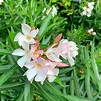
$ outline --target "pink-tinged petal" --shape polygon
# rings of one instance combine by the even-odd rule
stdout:
[[[15,36],[14,41],[18,41],[18,43],[21,47],[22,46],[22,42],[25,40],[25,36],[21,33],[20,32]]]
[[[52,61],[57,62],[61,62],[63,60],[59,59],[59,58],[56,54],[52,54],[52,55],[49,56],[48,54],[47,57],[47,58],[51,60]]]
[[[33,80],[38,71],[36,68],[33,68],[29,69],[26,71],[24,75],[26,75],[29,81],[32,83]]]
[[[59,69],[55,68],[54,70],[54,74],[57,76],[59,73]]]
[[[47,69],[45,68],[43,69],[39,69],[37,74],[35,78],[35,81],[39,81],[37,82],[42,81],[43,82],[46,78]]]
[[[53,82],[56,77],[57,76],[51,75],[49,77],[48,75],[48,80],[49,82]]]
[[[39,41],[37,39],[35,45],[37,48],[39,45]]]
[[[35,66],[35,61],[31,61],[31,62],[25,64],[24,66],[29,69]]]
[[[44,67],[47,63],[47,61],[43,58],[39,57],[37,63],[43,65]],[[44,69],[43,68],[43,70],[44,70]]]
[[[30,33],[31,29],[31,27],[30,26],[26,24],[22,24],[22,31],[24,35],[26,35]]]
[[[30,33],[30,34],[32,37],[36,37],[37,33],[38,35],[39,30],[37,28],[36,30],[32,30]]]
[[[54,75],[54,68],[50,67],[48,67],[48,70],[47,75]]]
[[[38,50],[37,53],[41,55],[43,54],[43,50]]]
[[[60,62],[57,62],[57,66],[62,67],[67,67],[68,65],[64,63]]]
[[[55,62],[53,62],[48,59],[47,60],[48,64],[45,66],[51,66],[51,68],[52,68],[56,67],[57,63]]]
[[[70,54],[72,57],[76,57],[78,54],[78,52],[77,51],[74,51],[70,52]]]
[[[22,49],[17,49],[13,51],[12,55],[21,56],[25,55],[25,51]]]
[[[27,62],[28,58],[28,56],[24,56],[22,57],[17,61],[18,65],[22,68]]]
[[[70,64],[72,67],[75,63],[74,62],[74,60],[70,55],[69,53],[68,56],[69,57],[67,57]]]
[[[23,41],[22,44],[22,48],[27,51],[29,50],[29,44],[27,42]]]
[[[46,52],[46,54],[47,58],[51,60],[51,61],[60,62],[63,60],[59,59],[59,56],[54,53],[54,49],[53,48],[49,48]]]
[[[32,37],[30,40],[26,40],[26,42],[28,42],[30,44],[35,44],[36,42]]]
[[[57,42],[61,39],[62,35],[63,34],[59,34],[55,39],[54,43],[55,42]]]
[[[38,48],[34,45],[31,45],[31,51],[32,53],[36,51],[35,50]]]
[[[52,71],[54,71],[54,74],[48,74],[48,80],[49,82],[53,82],[56,77],[59,73],[59,69],[56,68]]]

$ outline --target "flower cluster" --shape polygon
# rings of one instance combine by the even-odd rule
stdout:
[[[46,15],[48,15],[52,8],[52,16],[53,18],[56,14],[57,16],[57,10],[55,6],[52,6],[52,7],[48,9],[44,8],[42,12],[42,13],[46,13]],[[47,16],[43,16],[42,19],[46,17]]]
[[[95,33],[92,27],[91,30],[90,28],[87,32],[92,35],[96,35],[96,31]]]
[[[82,17],[84,15],[88,17],[90,17],[93,9],[94,7],[94,2],[89,2],[88,5],[88,7],[84,6],[86,7],[83,7],[83,12],[81,13]]]
[[[38,33],[38,29],[31,28],[30,26],[26,24],[22,24],[22,30],[23,34],[20,32],[15,36],[14,41],[17,41],[18,43],[22,48],[15,49],[12,54],[20,57],[17,62],[17,63],[21,68],[26,66],[27,70],[24,75],[26,75],[28,79],[32,84],[33,80],[33,79],[38,82],[41,82],[42,85],[44,81],[47,77],[48,79],[48,81],[51,82],[55,79],[59,72],[59,69],[55,67],[58,66],[63,67],[68,66],[67,64],[63,63],[61,59],[60,60],[60,56],[69,61],[70,65],[73,66],[74,64],[74,60],[73,58],[78,54],[77,50],[78,50],[76,43],[75,43],[71,41],[70,42],[66,39],[64,39],[60,40],[62,36],[62,34],[59,34],[54,41],[50,46],[43,50],[40,48],[40,44],[36,37]]]

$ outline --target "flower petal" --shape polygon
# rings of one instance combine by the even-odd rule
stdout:
[[[24,65],[25,67],[29,69],[30,68],[34,67],[35,65],[35,61],[32,61]]]
[[[51,61],[60,62],[61,62],[61,59],[59,59],[59,56],[55,54],[53,48],[49,48],[46,52],[46,54],[47,58],[51,60]]]
[[[36,30],[32,30],[30,33],[30,34],[32,37],[36,37],[36,34],[37,36],[39,29],[38,31],[38,27]]]
[[[34,78],[37,73],[38,70],[35,68],[30,68],[32,69],[28,69],[25,73],[24,75],[26,75],[29,81],[32,83],[32,82]]]
[[[61,62],[59,62],[58,61],[57,66],[61,67],[65,67],[69,65],[66,64]]]
[[[76,51],[71,51],[70,54],[72,57],[76,57],[78,54],[78,52]]]
[[[57,42],[61,39],[62,35],[63,34],[59,34],[55,39],[54,43],[55,42]]]
[[[24,35],[26,35],[30,33],[31,29],[31,27],[30,26],[26,24],[22,24],[22,31]]]
[[[26,52],[22,49],[17,49],[13,51],[12,55],[23,56],[25,53]]]
[[[49,82],[53,82],[56,77],[57,76],[51,75],[49,77],[48,75],[48,80]]]
[[[29,50],[29,44],[27,42],[23,41],[22,44],[22,48],[27,51]]]
[[[74,60],[70,55],[69,53],[68,56],[69,57],[67,57],[70,64],[72,67],[75,63],[74,62]]]
[[[24,56],[20,58],[17,62],[20,67],[23,67],[27,61],[28,60],[28,56]]]
[[[47,69],[45,67],[43,70],[43,68],[39,70],[35,78],[35,81],[42,81],[43,82],[44,81],[46,77]]]
[[[25,40],[25,36],[20,32],[15,36],[14,41],[18,41],[18,43],[21,47],[22,46],[22,42]]]

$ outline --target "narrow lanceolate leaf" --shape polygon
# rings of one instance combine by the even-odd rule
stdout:
[[[28,81],[26,81],[24,89],[24,101],[28,101],[28,96],[30,92],[30,82]]]
[[[12,74],[16,71],[17,67],[17,65],[13,65],[10,69],[4,72],[0,77],[0,86],[11,77]]]
[[[0,55],[10,55],[11,53],[12,52],[6,49],[0,49]]]
[[[0,91],[4,90],[13,89],[23,85],[25,84],[21,82],[16,82],[18,83],[11,83],[0,86]]]
[[[85,82],[86,91],[89,99],[92,100],[92,95],[90,87],[90,74],[89,76],[88,71],[86,71]]]
[[[22,91],[20,95],[16,101],[24,101],[24,92]]]
[[[57,83],[63,87],[65,87],[61,80],[57,77],[55,80]]]
[[[68,95],[64,95],[64,96],[67,100],[68,101],[92,101],[90,100],[89,100],[75,96]]]
[[[51,13],[52,13],[52,9],[49,14],[47,14],[49,15],[45,17],[47,18],[44,18],[40,28],[39,35],[41,35],[45,30],[48,26],[52,16]]]
[[[94,43],[93,41],[91,53],[92,61],[92,65],[95,76],[98,81],[100,77],[99,76],[98,65],[97,67],[96,61],[94,55]]]
[[[76,71],[74,68],[74,80],[75,88],[75,92],[77,96],[80,96],[80,90],[78,80],[79,82]]]
[[[73,95],[74,95],[74,81],[72,79],[70,82],[70,94]],[[73,71],[71,75],[73,78]]]
[[[48,100],[46,101],[56,101],[51,94],[47,91],[43,85],[41,85],[38,83],[35,84],[34,82],[33,85],[35,87],[37,87],[38,93],[39,91],[41,95],[46,99]],[[54,92],[54,91],[53,90],[53,92]]]
[[[56,97],[53,97],[57,99],[57,101],[65,101],[64,97],[62,95],[61,91],[55,87],[53,86],[55,85],[50,84],[52,83],[46,82],[45,88],[53,94],[54,91],[54,96]]]

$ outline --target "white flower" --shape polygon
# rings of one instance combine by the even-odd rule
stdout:
[[[34,44],[35,42],[36,41],[32,38],[36,37],[36,36],[38,33],[38,29],[34,30],[33,28],[32,30],[30,26],[26,24],[22,24],[22,30],[23,34],[20,32],[15,36],[14,41],[18,41],[19,45],[22,46],[24,44],[22,44],[24,41],[30,44]]]
[[[53,44],[50,48],[49,47],[45,53],[48,59],[52,60],[51,61],[59,62],[63,61],[59,58],[59,55],[55,52],[53,47],[57,44]]]
[[[42,12],[44,13],[45,11],[47,16],[48,15],[52,8],[52,16],[55,17],[53,16],[57,15],[57,10],[55,6],[53,5],[52,7],[48,9],[44,8]],[[44,16],[41,18],[44,19],[46,17]]]
[[[73,57],[75,57],[79,54],[78,53],[77,49],[78,50],[76,43],[71,41],[70,43],[69,41],[70,51],[71,52],[69,52],[67,57],[70,64],[72,67],[75,63]]]
[[[92,10],[86,7],[83,7],[83,11],[84,10],[81,14],[82,16],[85,15],[89,17],[91,16],[91,14]]]
[[[89,2],[88,5],[89,9],[93,10],[94,6],[94,2]]]
[[[92,32],[92,35],[96,35],[96,32]]]
[[[93,32],[93,28],[92,28],[88,30],[88,33],[92,33]]]
[[[28,69],[25,73],[24,75],[26,75],[28,79],[32,84],[34,78],[36,82],[41,82],[42,85],[45,80],[47,76],[48,77],[48,81],[51,82],[53,82],[54,78],[55,79],[59,72],[59,69],[55,68],[57,64],[56,62],[52,62],[49,60],[45,60],[44,58],[40,57],[39,57],[37,61],[32,61],[26,64],[25,63],[25,67],[29,68]]]
[[[51,6],[53,7],[52,16],[55,17],[53,16],[57,15],[57,10],[55,6]]]
[[[60,54],[63,58],[68,60],[71,66],[72,66],[76,63],[74,63],[74,59],[72,59],[78,55],[78,50],[77,52],[78,49],[76,43],[71,41],[70,42],[66,39],[62,39],[59,43],[59,44],[57,48],[57,49],[59,53]],[[60,51],[61,52],[59,52],[59,51]]]
[[[93,28],[92,28],[88,30],[88,33],[92,35],[96,35],[96,32],[94,32]]]
[[[19,48],[13,51],[12,55],[16,55],[16,56],[22,56],[17,62],[20,67],[23,67],[27,62],[30,62],[30,59],[31,59],[31,54],[30,55],[29,44],[27,44],[27,43],[23,42],[23,46],[22,47],[23,47],[23,49],[21,49]],[[23,50],[24,49],[24,50]]]
[[[25,67],[29,68],[28,69],[24,75],[26,75],[29,81],[32,83],[32,82],[35,77],[35,81],[40,82],[41,82],[42,85],[43,83],[46,78],[48,70],[46,66],[47,66],[47,61],[43,58],[39,57],[41,58],[37,58],[39,59],[35,62],[36,61],[31,61],[31,62],[25,65]]]
[[[94,2],[89,2],[88,5],[88,7],[84,6],[86,7],[83,7],[83,13],[82,11],[81,16],[85,15],[89,17],[91,16],[92,11],[94,7]]]
[[[0,4],[1,6],[4,1],[2,0],[0,0]]]

